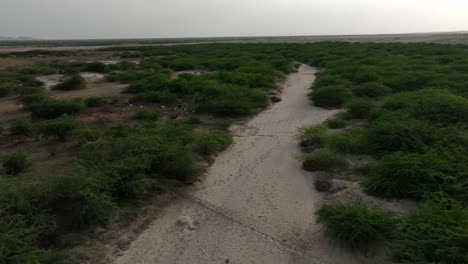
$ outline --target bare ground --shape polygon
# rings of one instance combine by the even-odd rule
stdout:
[[[285,83],[281,101],[243,125],[232,128],[235,138],[235,144],[217,158],[207,174],[204,180],[183,193],[175,193],[180,198],[163,209],[150,225],[129,245],[126,251],[116,253],[115,264],[164,263],[332,263],[382,263],[382,262],[354,254],[344,249],[327,242],[320,225],[316,224],[314,213],[324,201],[324,195],[317,192],[313,185],[315,174],[303,171],[297,157],[301,153],[294,136],[298,127],[321,123],[337,112],[311,106],[307,98],[306,94],[314,79],[315,69],[308,66],[302,65],[297,73],[291,74]]]

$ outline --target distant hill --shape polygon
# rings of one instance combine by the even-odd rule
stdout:
[[[0,41],[20,41],[25,40],[23,41],[32,40],[37,40],[36,38],[25,36],[12,37],[6,36],[0,36]]]

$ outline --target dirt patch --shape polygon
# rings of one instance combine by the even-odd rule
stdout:
[[[180,75],[185,74],[195,75],[199,76],[200,75],[213,74],[214,72],[215,71],[197,70],[186,70],[184,71],[177,71],[172,73],[171,78],[172,80],[177,79]]]
[[[62,82],[65,78],[65,75],[59,74],[54,74],[52,75],[40,76],[36,77],[37,80],[42,82],[44,87],[46,90],[50,90],[55,86]]]

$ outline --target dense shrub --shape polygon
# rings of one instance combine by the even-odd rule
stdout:
[[[89,62],[91,63],[86,63],[83,68],[83,71],[101,73],[106,73],[108,70],[108,66],[101,62]]]
[[[9,154],[3,157],[3,166],[6,173],[10,175],[17,175],[25,171],[29,168],[31,163],[28,157],[25,152],[19,151],[18,151],[11,154]]]
[[[395,95],[384,104],[383,108],[389,110],[401,110],[413,116],[418,119],[426,120],[431,122],[444,123],[455,123],[459,122],[468,123],[468,99],[452,94],[446,90],[430,89],[424,89],[416,92],[406,92]]]
[[[323,147],[325,143],[327,135],[328,135],[327,130],[325,127],[321,126],[314,126],[312,127],[304,127],[299,129],[299,133],[298,138],[300,141],[302,146],[312,146]]]
[[[326,122],[327,127],[331,129],[338,129],[343,128],[347,126],[347,121],[339,117],[333,117],[335,118],[328,119]]]
[[[63,140],[69,135],[73,132],[73,130],[77,128],[79,124],[78,123],[75,119],[74,117],[68,115],[64,115],[60,117],[59,118],[47,121],[41,126],[40,130],[43,135],[47,137],[56,137],[62,140]]]
[[[427,202],[420,205],[417,211],[406,218],[404,224],[401,237],[394,242],[394,247],[400,261],[404,263],[435,263],[439,264],[452,263],[468,263],[468,253],[466,250],[466,246],[468,234],[468,211],[467,207],[456,201],[449,199],[439,199]]]
[[[30,118],[19,118],[12,121],[10,127],[10,132],[12,135],[21,136],[28,136],[32,134],[33,130],[33,124]]]
[[[100,97],[94,96],[96,97],[89,97],[85,99],[84,100],[84,104],[88,107],[98,107],[106,104],[110,102],[110,99],[105,97]]]
[[[351,118],[367,118],[370,113],[372,109],[374,104],[370,100],[360,99],[355,99],[346,103],[345,107],[350,115]]]
[[[140,93],[132,98],[132,101],[148,102],[159,103],[169,103],[173,102],[177,99],[177,95],[169,92],[170,91],[149,91],[141,93]]]
[[[364,129],[348,129],[343,132],[339,133],[334,133],[330,134],[326,139],[326,143],[332,150],[343,153],[362,154],[369,152],[369,144],[367,140],[367,135]]]
[[[367,177],[362,183],[366,191],[374,195],[381,196],[401,198],[408,197],[417,198],[421,198],[427,193],[443,190],[445,185],[454,180],[451,174],[451,165],[442,157],[433,152],[429,152],[422,154],[413,153],[395,152],[395,153],[385,156],[374,166],[370,170]]]
[[[345,102],[349,100],[351,96],[349,89],[343,86],[326,86],[318,88],[312,90],[311,97],[313,101],[316,106],[325,107],[338,107],[342,106]]]
[[[333,204],[325,205],[317,211],[318,218],[317,221],[325,226],[326,233],[336,240],[344,243],[354,249],[362,249],[366,250],[379,245],[376,243],[384,243],[388,240],[395,237],[396,229],[399,220],[392,214],[380,209],[372,209],[363,204],[357,204]]]
[[[54,99],[48,98],[37,102],[33,102],[26,106],[26,109],[31,112],[34,117],[42,118],[47,119],[53,119],[65,114],[70,115],[75,115],[81,112],[84,108],[83,103],[77,101],[63,100]]]
[[[361,97],[374,98],[387,95],[391,93],[392,91],[390,88],[384,85],[379,83],[375,83],[371,82],[372,83],[367,83],[359,85],[353,88],[353,93],[358,96]]]
[[[368,137],[370,146],[374,153],[381,155],[397,151],[418,152],[423,151],[433,144],[436,137],[436,129],[428,123],[420,120],[409,118],[406,113],[393,112],[381,116],[372,122],[368,131]]]
[[[154,121],[158,119],[160,115],[159,112],[149,110],[139,109],[135,114],[134,118],[138,120],[141,120]]]
[[[213,130],[208,133],[201,135],[198,139],[196,143],[196,151],[203,155],[212,155],[217,153],[223,150],[227,147],[233,143],[232,137],[228,133],[218,130]]]
[[[86,83],[84,78],[77,74],[71,76],[66,79],[61,83],[53,87],[54,90],[61,90],[66,91],[83,89],[86,87]]]
[[[349,166],[349,162],[341,156],[333,152],[326,150],[319,150],[312,153],[305,154],[302,156],[303,164],[303,168],[308,171],[318,171],[316,170],[325,171],[339,171],[347,169]]]

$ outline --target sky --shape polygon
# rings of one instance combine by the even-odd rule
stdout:
[[[462,0],[196,0],[10,0],[0,0],[0,36],[26,36],[45,39],[148,38],[249,36],[335,35],[407,33],[427,32],[468,31],[468,0]]]

